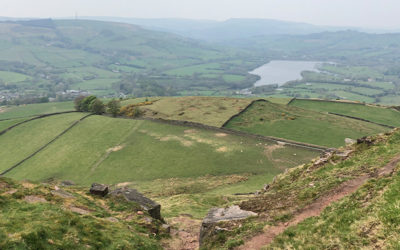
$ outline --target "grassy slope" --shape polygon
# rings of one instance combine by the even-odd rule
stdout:
[[[0,178],[0,249],[82,249],[88,247],[114,249],[162,249],[154,236],[149,236],[160,227],[160,222],[147,223],[144,218],[149,215],[136,215],[138,206],[134,204],[128,204],[124,199],[110,198],[100,198],[91,196],[86,190],[78,187],[63,187],[64,190],[72,194],[74,198],[62,198],[51,193],[54,189],[54,185],[41,185],[29,183],[20,183],[4,178]],[[33,196],[44,200],[42,202],[30,203],[26,199]],[[78,208],[87,214],[80,214],[71,210]],[[131,220],[124,220],[129,216]],[[108,219],[113,217],[113,222]]]
[[[31,154],[50,141],[77,120],[85,115],[81,113],[74,113],[70,114],[58,115],[36,120],[23,124],[0,136],[0,142],[1,146],[0,155],[0,171],[3,171],[20,161]]]
[[[0,121],[0,131],[4,131],[3,130],[8,128],[9,127],[25,120],[27,119],[25,118],[17,118],[15,119]]]
[[[279,137],[292,140],[320,145],[331,147],[338,147],[344,145],[344,139],[349,138],[356,139],[368,135],[379,133],[387,130],[386,128],[376,125],[336,116],[316,112],[295,107],[276,104],[265,102],[257,102],[244,113],[227,124],[227,128],[237,129],[257,134]]]
[[[110,183],[150,180],[177,177],[196,177],[208,174],[221,175],[240,173],[251,173],[258,174],[268,172],[280,172],[279,167],[294,166],[315,153],[303,149],[295,157],[292,152],[296,151],[290,147],[279,148],[270,153],[288,158],[284,165],[271,160],[265,152],[266,148],[264,143],[256,145],[259,141],[230,135],[219,137],[213,132],[197,130],[190,130],[184,127],[167,125],[151,122],[95,116],[88,118],[49,147],[14,171],[9,175],[19,179],[29,178],[35,180],[41,180],[53,177],[71,179],[83,184],[89,184],[94,181]],[[123,146],[120,150],[107,154],[107,150],[117,146]],[[97,167],[96,163],[106,155],[108,156]],[[17,138],[23,135],[9,133],[12,137]]]
[[[334,102],[329,102],[306,100],[295,100],[289,105],[302,108],[312,110],[323,112],[331,112],[346,115],[362,118],[374,122],[392,126],[399,127],[400,125],[400,112],[392,109],[386,108],[377,107],[361,105],[356,105],[344,103]]]
[[[225,204],[231,200],[223,199],[224,196],[238,192],[249,192],[266,182],[285,169],[303,163],[316,156],[317,152],[291,147],[278,147],[273,143],[266,144],[257,140],[184,127],[161,124],[152,122],[94,116],[86,119],[43,151],[6,175],[18,179],[44,180],[49,178],[68,179],[86,185],[96,182],[113,184],[126,182],[155,198],[168,208],[166,211],[167,215],[177,215],[184,210],[200,218],[204,215],[210,206]],[[9,133],[9,136],[15,139],[26,135]],[[118,151],[107,153],[107,150],[121,146]]]
[[[16,106],[12,106],[5,108],[5,110],[4,111],[0,113],[0,120],[5,119],[14,118],[25,117],[42,114],[58,112],[69,111],[74,110],[74,107],[72,102],[51,102],[53,103],[32,104]]]
[[[266,225],[274,225],[288,221],[293,217],[294,212],[308,205],[320,197],[332,194],[331,190],[348,180],[356,178],[363,174],[373,173],[387,164],[395,157],[400,154],[400,130],[391,134],[372,137],[374,142],[372,146],[362,144],[349,146],[343,150],[352,150],[350,158],[344,159],[335,154],[329,158],[325,164],[317,164],[311,163],[291,169],[287,173],[279,175],[264,194],[244,202],[240,206],[244,209],[254,211],[263,216],[243,222],[240,228],[235,225],[219,225],[227,228],[231,227],[232,231],[211,239],[208,243],[214,244],[214,248],[223,249],[233,245],[242,244],[239,240],[261,232]],[[382,177],[375,175],[370,175],[370,180],[354,193],[327,207],[320,216],[307,219],[296,226],[290,227],[282,234],[278,236],[268,249],[292,249],[303,248],[310,249],[333,248],[337,249],[384,248],[395,249],[399,247],[398,209],[399,199],[399,165],[392,176]]]
[[[254,98],[237,98],[215,97],[176,97],[172,98],[162,98],[152,105],[146,107],[150,112],[146,112],[146,116],[150,117],[177,120],[183,120],[201,123],[218,127],[223,125],[223,123],[231,117],[239,112],[254,100]],[[157,115],[153,113],[157,111]]]
[[[377,180],[372,180],[353,194],[334,204],[327,208],[320,216],[307,219],[296,227],[290,228],[283,234],[279,236],[271,247],[284,248],[335,248],[339,247],[348,249],[363,248],[381,248],[396,249],[400,248],[400,222],[398,214],[398,205],[400,201],[399,195],[400,185],[400,176],[397,172],[394,176]]]

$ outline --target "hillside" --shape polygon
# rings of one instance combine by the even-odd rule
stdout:
[[[178,94],[183,91],[224,91],[241,86],[249,86],[255,77],[246,73],[258,62],[237,60],[243,58],[247,53],[201,43],[197,41],[167,33],[146,30],[134,25],[110,22],[75,20],[48,20],[14,21],[5,21],[0,23],[0,101],[23,96],[40,96],[47,95],[51,97],[66,98],[72,93],[67,91],[88,91],[94,94],[105,96],[122,94],[140,96]],[[196,78],[192,75],[197,72]]]
[[[400,112],[394,109],[383,107],[369,105],[357,104],[341,102],[323,101],[319,100],[304,100],[296,99],[289,104],[292,106],[299,107],[305,109],[313,110],[321,112],[326,112],[350,116],[367,120],[372,122],[389,126],[400,127]]]
[[[326,113],[333,111],[395,125],[397,121],[392,109],[370,105],[304,100],[292,100],[287,106],[288,99],[272,99],[255,102],[245,109],[254,99],[203,97],[155,97],[123,100],[122,105],[142,103],[147,99],[149,104],[139,108],[145,110],[144,117],[136,119],[95,115],[78,112],[47,114],[52,111],[68,111],[73,103],[54,103],[22,105],[18,107],[7,107],[0,115],[0,130],[23,121],[27,121],[0,134],[0,170],[3,174],[0,183],[8,182],[0,198],[7,203],[4,219],[0,215],[0,224],[4,223],[8,237],[0,243],[6,246],[32,246],[31,238],[43,245],[45,241],[60,246],[71,243],[59,234],[66,226],[61,223],[48,224],[51,216],[74,218],[91,227],[72,229],[73,234],[85,235],[86,230],[92,230],[94,237],[78,237],[74,244],[92,244],[97,237],[102,237],[98,244],[114,248],[111,244],[142,245],[144,249],[156,249],[162,247],[169,249],[196,249],[203,218],[212,207],[227,207],[237,204],[243,209],[260,215],[240,222],[223,222],[215,225],[222,229],[215,234],[209,234],[201,241],[204,249],[223,249],[241,246],[245,249],[257,248],[270,243],[277,248],[299,247],[303,244],[323,246],[338,238],[343,247],[348,247],[346,237],[350,235],[358,242],[366,242],[362,235],[350,226],[350,222],[359,224],[368,231],[369,226],[378,222],[369,218],[392,219],[390,212],[383,215],[377,203],[371,203],[373,212],[364,209],[364,200],[374,199],[385,202],[385,207],[391,209],[393,196],[397,195],[396,184],[391,185],[392,177],[380,177],[391,172],[399,161],[397,156],[400,152],[400,134],[397,129],[390,133],[390,128],[368,122]],[[124,187],[136,189],[160,204],[165,221],[173,228],[169,237],[164,239],[162,230],[155,238],[147,236],[139,240],[136,236],[159,230],[160,224],[146,223],[147,219],[135,210],[132,222],[123,220],[133,212],[126,205],[117,206],[113,198],[97,199],[87,193],[88,186],[94,182],[106,184],[112,189]],[[319,158],[324,147],[318,148],[306,143],[336,147],[344,144],[344,138],[356,138],[385,132],[339,149],[326,152]],[[60,198],[53,194],[61,181],[73,181],[77,186],[60,188],[75,196],[75,200]],[[10,225],[9,217],[16,221],[45,213],[50,217],[35,216],[34,227],[17,227]],[[348,219],[355,210],[360,214],[371,213],[367,219],[355,216],[345,223],[340,220],[332,222],[332,218]],[[337,201],[358,203],[330,210],[325,208]],[[379,235],[388,234],[389,223],[376,228]],[[345,197],[359,189],[362,200]],[[120,230],[114,241],[107,237],[112,230]],[[219,128],[230,116],[236,115],[224,128]],[[296,142],[256,135],[262,135],[285,138]],[[309,109],[296,107],[298,105],[310,105]],[[3,177],[20,181],[28,180],[34,183],[12,181]],[[312,230],[316,236],[307,236],[308,230]],[[130,232],[133,238],[121,240]],[[91,226],[102,229],[93,232]],[[368,186],[361,186],[370,179]],[[8,233],[14,230],[22,233]],[[39,116],[42,112],[48,116]]]
[[[86,188],[75,186],[60,186],[56,183],[46,184],[40,184],[28,182],[19,182],[0,176],[0,249],[69,249],[73,248],[80,249],[90,247],[97,248],[122,249],[162,249],[159,239],[168,233],[161,227],[161,221],[152,220],[147,213],[142,211],[138,205],[130,203],[118,197],[109,197],[102,198],[91,195]]]
[[[337,147],[345,145],[345,139],[349,138],[353,140],[367,135],[371,135],[386,131],[389,129],[379,125],[347,118],[313,111],[292,106],[282,105],[264,101],[260,101],[255,103],[244,112],[230,120],[224,127],[228,128],[268,136],[272,136],[308,143],[330,147]]]
[[[244,198],[233,195],[235,193],[250,192],[286,169],[308,161],[320,154],[320,150],[316,150],[287,145],[279,145],[275,141],[228,133],[224,131],[189,126],[180,126],[151,121],[114,118],[103,116],[91,116],[77,123],[75,123],[85,115],[80,113],[54,115],[28,122],[16,127],[0,136],[0,146],[5,149],[0,152],[0,171],[6,171],[6,176],[21,180],[26,179],[37,181],[45,181],[50,179],[63,180],[71,180],[78,184],[85,185],[98,182],[115,185],[125,185],[134,187],[160,202],[165,207],[164,212],[167,217],[175,217],[185,211],[198,219],[202,218],[211,206],[227,204]],[[9,116],[14,112],[22,112],[16,108],[2,114]],[[64,133],[62,132],[73,124],[76,125]],[[0,123],[7,122],[4,126],[15,120],[7,120]],[[49,107],[42,105],[43,111]],[[27,105],[28,110],[33,105]],[[50,141],[54,142],[44,147]],[[16,167],[8,171],[12,166]]]
[[[232,18],[224,21],[204,20],[176,19],[172,18],[149,19],[141,18],[99,17],[83,17],[84,19],[93,20],[110,21],[128,23],[137,25],[154,30],[164,31],[192,38],[213,42],[225,42],[233,40],[243,39],[266,35],[280,35],[284,34],[291,35],[308,34],[327,31],[343,30],[347,28],[335,27],[327,27],[301,23],[267,19]]]
[[[208,239],[203,245],[204,249],[212,248],[219,249],[225,249],[240,246],[239,249],[258,249],[262,247],[267,249],[306,248],[341,248],[345,249],[374,248],[382,248],[395,249],[399,247],[398,208],[399,192],[400,132],[396,130],[389,133],[371,137],[357,144],[351,145],[335,153],[328,154],[319,160],[291,169],[287,173],[279,175],[269,186],[264,193],[240,204],[240,208],[258,213],[258,216],[243,221],[221,222],[213,225],[223,229]]]

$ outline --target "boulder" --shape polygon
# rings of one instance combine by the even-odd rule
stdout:
[[[239,206],[235,205],[227,208],[214,208],[210,209],[207,216],[203,220],[200,232],[199,243],[200,241],[200,247],[205,237],[210,236],[221,231],[221,227],[216,226],[218,222],[226,221],[230,221],[243,220],[249,217],[253,216],[257,216],[257,213],[249,211],[242,210]],[[223,229],[222,231],[226,231],[228,229]]]
[[[357,139],[357,144],[365,144],[369,146],[373,144],[374,142],[374,140],[372,138],[368,137],[363,137],[359,139]]]
[[[356,143],[356,140],[349,138],[345,138],[345,143],[346,145],[350,145]]]
[[[107,195],[109,191],[109,190],[108,186],[102,184],[94,183],[91,185],[90,192],[90,193],[94,195],[103,196],[103,197]]]
[[[141,208],[149,213],[151,217],[156,218],[154,219],[162,220],[161,213],[161,205],[154,201],[146,197],[142,194],[137,191],[138,190],[127,188],[119,188],[109,193],[114,196],[121,195],[126,198],[126,200],[137,203],[141,206]]]

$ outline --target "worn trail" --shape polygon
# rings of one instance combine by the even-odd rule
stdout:
[[[332,203],[337,201],[350,194],[354,192],[371,178],[376,177],[385,176],[391,174],[399,163],[400,161],[400,154],[394,158],[386,165],[382,168],[378,170],[377,175],[372,176],[365,174],[356,178],[343,183],[339,186],[330,192],[330,194],[326,196],[320,198],[311,204],[297,212],[292,220],[288,222],[279,224],[271,227],[264,233],[254,237],[239,248],[240,250],[259,249],[271,243],[275,238],[277,236],[285,231],[289,227],[294,226],[298,224],[307,218],[320,215],[322,211]]]

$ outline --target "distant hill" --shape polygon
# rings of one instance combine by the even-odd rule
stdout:
[[[201,20],[182,19],[172,18],[151,19],[133,18],[105,17],[83,17],[83,19],[123,22],[138,25],[150,29],[169,32],[196,39],[214,42],[219,42],[239,39],[243,39],[256,36],[269,35],[280,35],[284,34],[293,35],[308,34],[326,31],[335,31],[348,29],[341,27],[318,26],[310,24],[266,19],[260,19],[238,18],[229,19],[225,21]]]
[[[194,86],[204,85],[213,88],[222,85],[225,89],[250,86],[253,80],[246,72],[256,66],[258,62],[245,62],[233,60],[244,56],[247,52],[215,46],[169,33],[147,30],[135,25],[121,23],[81,20],[64,20],[37,19],[24,21],[15,21],[11,20],[0,22],[0,100],[12,98],[18,95],[49,95],[53,97],[69,90],[84,90],[102,96],[111,96],[120,94],[140,96],[161,95],[176,95],[180,91],[187,90]],[[202,71],[193,78],[193,74],[199,72],[195,69],[187,68],[192,66],[200,67]],[[205,74],[204,78],[201,73]]]

